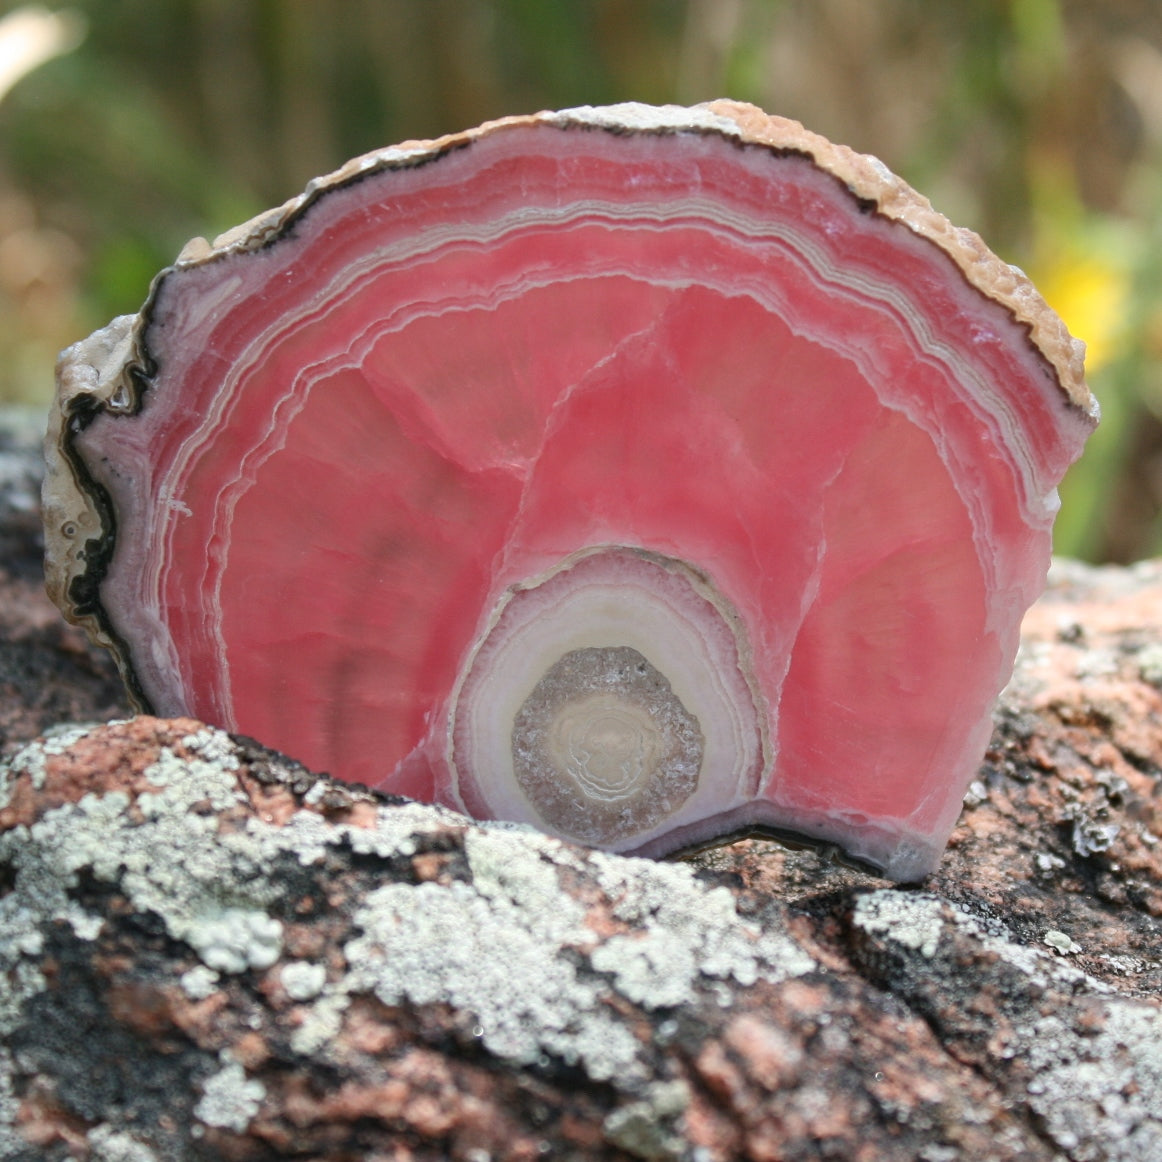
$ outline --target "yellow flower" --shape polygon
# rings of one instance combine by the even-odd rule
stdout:
[[[1107,257],[1096,251],[1080,255],[1072,246],[1060,251],[1038,266],[1031,276],[1048,303],[1062,318],[1072,334],[1087,343],[1086,371],[1091,373],[1110,360],[1125,337],[1130,279],[1126,264],[1115,255]]]

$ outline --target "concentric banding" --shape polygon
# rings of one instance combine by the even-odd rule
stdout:
[[[742,802],[755,793],[767,762],[763,712],[748,674],[738,620],[700,574],[679,560],[616,545],[574,553],[553,572],[507,591],[463,674],[450,716],[450,759],[461,804],[471,812],[532,823],[577,840],[611,847],[636,846],[655,833],[704,814],[707,803]]]
[[[634,808],[613,848],[656,854],[760,824],[824,839],[904,880],[933,869],[992,728],[988,710],[1011,669],[1021,615],[1043,585],[1057,485],[1096,420],[1077,345],[1027,281],[878,164],[752,108],[721,102],[690,110],[625,105],[505,119],[453,137],[379,150],[312,184],[302,196],[215,241],[188,246],[136,319],[122,319],[63,354],[45,500],[49,592],[117,656],[142,709],[195,716],[260,738],[318,768],[401,795],[572,832],[526,793],[512,767],[517,713],[566,653],[637,650],[704,734],[697,784],[652,814]],[[608,752],[587,793],[612,802],[622,791],[615,753],[656,750],[633,708],[584,700],[561,729],[600,735]]]

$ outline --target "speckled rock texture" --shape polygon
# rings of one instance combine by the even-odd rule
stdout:
[[[142,719],[59,729],[20,748],[0,771],[0,1159],[182,1162],[186,1159],[330,1159],[355,1162],[643,1159],[725,1162],[736,1159],[1162,1161],[1162,564],[1101,570],[1057,564],[1050,591],[1029,617],[1017,673],[997,710],[994,740],[939,872],[914,888],[899,888],[826,858],[753,839],[670,864],[616,857],[336,784],[261,746],[190,720]],[[45,621],[45,636],[29,638],[29,681],[2,688],[9,743],[43,728],[45,708],[76,706],[85,717],[105,717],[99,664],[80,648],[72,665]]]

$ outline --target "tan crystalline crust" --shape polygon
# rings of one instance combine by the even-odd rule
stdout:
[[[974,288],[1008,309],[1019,322],[1029,327],[1030,339],[1051,364],[1066,395],[1076,407],[1093,415],[1097,407],[1084,378],[1085,344],[1073,338],[1058,315],[1053,311],[1023,272],[998,258],[975,232],[955,226],[927,200],[889,170],[878,159],[835,144],[788,119],[769,115],[753,105],[720,99],[704,106],[734,121],[742,131],[744,140],[808,153],[818,165],[844,182],[857,197],[875,200],[881,215],[906,225],[917,234],[932,241],[954,261]]]
[[[100,620],[90,569],[94,556],[110,552],[112,527],[71,452],[71,417],[80,410],[135,411],[139,391],[133,374],[143,366],[142,336],[155,290],[170,271],[208,262],[223,254],[258,249],[279,235],[305,208],[327,192],[369,172],[423,162],[496,132],[516,127],[599,128],[618,133],[715,133],[738,141],[805,155],[844,184],[857,198],[873,202],[882,216],[900,223],[946,252],[977,291],[1008,309],[1054,372],[1068,404],[1096,419],[1097,406],[1086,385],[1083,370],[1084,350],[1022,272],[997,258],[974,232],[956,227],[877,159],[832,143],[791,120],[767,114],[753,105],[720,99],[692,108],[630,104],[507,117],[430,141],[409,141],[353,159],[332,173],[312,180],[302,194],[220,235],[211,243],[199,237],[186,244],[173,267],[161,272],[140,315],[123,317],[62,353],[57,371],[58,393],[46,440],[47,475],[44,488],[47,587],[50,595],[69,619],[84,626],[94,639],[113,648],[131,691],[135,693],[127,662]]]

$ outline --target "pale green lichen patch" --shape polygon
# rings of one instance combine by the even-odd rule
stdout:
[[[294,961],[283,965],[280,974],[280,980],[285,991],[292,1000],[301,1001],[309,1000],[319,995],[326,982],[326,970],[323,965],[300,961]]]
[[[0,1158],[17,1157],[26,1146],[26,1142],[18,1133],[15,1128],[19,1114],[19,1102],[13,1090],[12,1080],[13,1072],[13,1063],[10,1053],[0,1046]]]
[[[319,863],[324,859],[329,848],[335,841],[335,828],[314,811],[299,810],[277,830],[272,830],[268,825],[257,819],[248,820],[247,830],[250,838],[272,857],[284,851],[291,851],[299,864],[304,867]]]
[[[1105,993],[1109,991],[1107,986],[1056,957],[1017,943],[1006,929],[995,921],[986,926],[970,914],[932,894],[882,889],[859,895],[854,906],[852,920],[854,927],[903,949],[917,952],[928,960],[936,954],[941,941],[954,931],[968,937],[982,949],[1018,969],[1035,988],[1059,987]]]
[[[189,926],[186,937],[206,966],[219,972],[240,973],[249,969],[264,969],[274,965],[281,955],[283,927],[280,921],[259,910],[229,907],[216,913],[200,917],[198,922]]]
[[[248,1078],[241,1065],[226,1055],[221,1069],[203,1082],[202,1095],[194,1109],[195,1116],[208,1126],[240,1132],[244,1131],[259,1109],[266,1094],[265,1086],[258,1079]]]
[[[355,934],[344,946],[349,971],[329,982],[320,965],[289,964],[280,977],[290,996],[304,1005],[292,1040],[299,1051],[314,1051],[340,1032],[351,997],[370,992],[386,1003],[443,1004],[467,1014],[489,1051],[518,1065],[554,1058],[583,1067],[592,1077],[636,1084],[648,1074],[645,1047],[610,1003],[621,999],[651,1010],[716,997],[729,977],[746,986],[762,979],[776,981],[810,970],[813,962],[785,936],[766,933],[738,916],[729,891],[703,886],[688,867],[581,852],[525,828],[472,827],[452,812],[414,804],[381,807],[372,828],[332,822],[305,808],[279,826],[253,817],[245,828],[220,826],[218,813],[246,806],[235,744],[222,732],[206,729],[182,738],[180,749],[164,748],[142,773],[146,790],[85,795],[80,801],[46,811],[27,833],[18,827],[0,839],[16,873],[16,889],[0,901],[9,921],[0,940],[8,981],[5,1013],[15,1022],[24,999],[44,986],[35,962],[41,923],[65,916],[84,940],[99,934],[101,917],[85,915],[68,896],[82,870],[117,887],[137,910],[160,917],[171,937],[188,942],[203,964],[182,974],[180,985],[191,999],[205,998],[224,975],[271,968],[282,956],[284,928],[273,912],[290,888],[278,868],[315,866],[333,853],[352,851],[385,859],[412,856],[435,837],[455,836],[463,848],[460,878],[420,883],[386,883],[368,893],[351,918]],[[587,922],[596,891],[607,897],[600,910],[615,923],[612,933]],[[587,903],[569,894],[564,884],[580,876],[589,878]],[[210,1084],[204,1103],[226,1085]],[[237,1079],[229,1065],[220,1076]]]
[[[203,1000],[212,995],[218,987],[220,979],[220,974],[204,964],[199,964],[183,973],[179,979],[179,984],[186,995],[192,1000]]]
[[[764,931],[739,919],[732,894],[725,887],[705,888],[695,879],[693,869],[687,864],[659,864],[646,861],[615,858],[596,853],[591,858],[601,885],[614,902],[613,915],[634,926],[627,934],[610,938],[593,953],[592,963],[598,970],[612,973],[622,994],[651,1010],[692,1002],[698,983],[730,978],[747,987],[761,978],[776,981],[806,973],[815,966],[811,958],[786,935]]]
[[[592,937],[578,922],[567,930],[569,906],[535,910],[499,895],[488,899],[466,883],[454,882],[446,886],[389,884],[370,893],[353,919],[363,933],[343,949],[351,969],[345,984],[346,991],[373,991],[384,1003],[445,1004],[470,1012],[479,1023],[483,1044],[498,1056],[528,1065],[547,1052],[584,1066],[592,1076],[606,1080],[636,1068],[638,1041],[599,1004],[604,990],[599,981],[585,978],[571,961],[557,954],[557,942],[563,936],[580,945]]]
[[[689,1086],[683,1081],[655,1082],[646,1087],[642,1098],[620,1107],[605,1117],[603,1129],[607,1141],[637,1157],[652,1161],[682,1157],[686,1153],[685,1142],[678,1130],[678,1121],[690,1103]]]
[[[19,1021],[24,1004],[46,986],[38,960],[43,950],[43,926],[55,921],[66,921],[80,939],[93,939],[101,927],[101,918],[88,914],[68,896],[67,889],[75,883],[76,870],[91,863],[99,851],[98,838],[109,820],[125,810],[129,798],[119,793],[103,800],[91,795],[66,809],[79,824],[75,847],[62,840],[62,835],[43,819],[30,828],[20,825],[0,834],[0,866],[6,865],[13,870],[13,886],[0,900],[0,1037],[10,1033]]]
[[[417,849],[416,837],[443,827],[464,828],[465,818],[442,808],[412,803],[379,807],[375,826],[367,827],[330,823],[314,811],[300,810],[280,826],[273,826],[258,819],[249,820],[245,836],[224,836],[222,841],[253,853],[266,865],[283,855],[288,855],[303,867],[321,862],[329,850],[345,846],[357,854],[384,858],[414,855]]]
[[[143,773],[147,781],[159,789],[154,792],[144,792],[138,796],[138,806],[146,815],[160,815],[178,808],[187,809],[197,804],[207,803],[215,810],[224,810],[243,799],[234,775],[239,765],[237,756],[231,753],[221,756],[221,748],[212,738],[213,732],[204,730],[181,741],[197,754],[201,751],[202,757],[184,757],[169,748],[163,748],[158,757]]]
[[[337,989],[321,990],[319,998],[303,1016],[300,1023],[292,1032],[290,1042],[294,1052],[304,1055],[312,1055],[320,1050],[339,1034],[345,1013],[350,1004],[350,997],[342,990],[342,984]]]
[[[221,769],[235,771],[241,767],[235,744],[229,735],[222,731],[208,727],[204,727],[197,731],[182,737],[181,742],[186,749],[192,751],[203,759]]]
[[[65,920],[80,940],[96,939],[104,923],[102,916],[88,912],[70,896],[82,871],[118,887],[138,910],[161,916],[171,936],[188,941],[212,967],[228,971],[265,967],[276,960],[280,949],[278,923],[262,911],[282,890],[270,882],[259,849],[246,852],[244,844],[216,843],[216,819],[193,809],[202,804],[222,809],[241,800],[235,773],[239,763],[228,735],[207,729],[182,740],[194,757],[183,757],[166,748],[142,775],[158,790],[137,795],[138,819],[131,818],[131,796],[123,791],[84,794],[78,801],[48,810],[30,826],[16,825],[0,835],[0,863],[11,869],[12,887],[0,900],[0,1036],[14,1029],[28,1000],[46,986],[39,963],[46,925]],[[93,728],[80,726],[26,746],[8,765],[0,781],[6,788],[13,778],[26,777],[36,786],[43,785],[48,760],[84,738]]]
[[[562,892],[557,869],[551,861],[561,844],[533,833],[522,834],[515,842],[510,832],[480,831],[465,834],[465,851],[471,871],[473,888],[497,907],[526,911],[538,917],[539,934],[557,945],[584,939],[584,907]],[[523,858],[513,858],[517,851],[524,853]]]
[[[1044,934],[1042,938],[1044,944],[1064,955],[1071,955],[1082,951],[1081,946],[1076,943],[1068,934],[1056,929],[1049,929]]]
[[[884,936],[905,948],[917,951],[928,959],[935,954],[944,926],[943,911],[945,906],[938,897],[885,890],[864,893],[857,899],[853,914],[853,925],[871,935]]]
[[[88,1132],[87,1139],[92,1162],[161,1162],[159,1155],[151,1149],[128,1134],[117,1130],[107,1124],[101,1124]]]
[[[776,981],[811,970],[813,962],[787,938],[765,934],[739,917],[729,892],[700,885],[689,867],[591,854],[586,861],[610,899],[612,915],[634,929],[599,941],[585,921],[586,907],[561,891],[559,868],[577,869],[580,862],[572,851],[552,839],[496,829],[466,834],[465,845],[473,883],[387,885],[370,894],[355,918],[363,933],[344,949],[352,970],[347,987],[371,988],[385,1003],[446,1003],[475,1015],[485,1045],[498,1056],[528,1064],[547,1054],[583,1065],[590,1076],[605,1079],[643,1075],[642,1047],[606,1005],[616,994],[650,1010],[686,1003],[728,976],[749,985],[761,977]],[[554,955],[559,948],[589,954],[590,972],[578,956]]]
[[[1146,646],[1137,653],[1135,657],[1142,680],[1156,687],[1162,688],[1162,644],[1155,643]]]
[[[244,948],[255,940],[269,944],[268,933],[255,934],[255,925],[239,915],[266,907],[280,892],[267,881],[264,866],[242,847],[218,841],[216,818],[193,810],[205,802],[221,808],[236,802],[239,794],[233,773],[211,761],[181,758],[165,749],[156,763],[143,772],[147,780],[160,789],[136,797],[142,820],[131,820],[127,793],[86,794],[80,801],[47,811],[29,830],[31,842],[22,846],[17,863],[25,873],[25,891],[56,890],[62,901],[55,914],[68,914],[66,892],[82,868],[120,888],[137,909],[162,917],[170,934],[214,955],[213,968],[225,968],[223,947],[242,945],[241,958],[251,962]],[[255,952],[254,966],[264,961],[262,952]]]
[[[62,754],[96,728],[93,724],[63,726],[52,729],[43,736],[18,750],[6,763],[0,764],[0,810],[10,803],[12,781],[24,775],[30,779],[34,788],[41,789],[44,783],[48,758]]]
[[[1024,1051],[1035,1074],[1028,1086],[1030,1107],[1038,1114],[1054,1144],[1076,1162],[1133,1162],[1162,1157],[1162,1010],[1125,1000],[1112,999],[1102,1002],[1099,1019],[1080,1032],[1064,1015],[1050,1014],[1032,1025]]]

